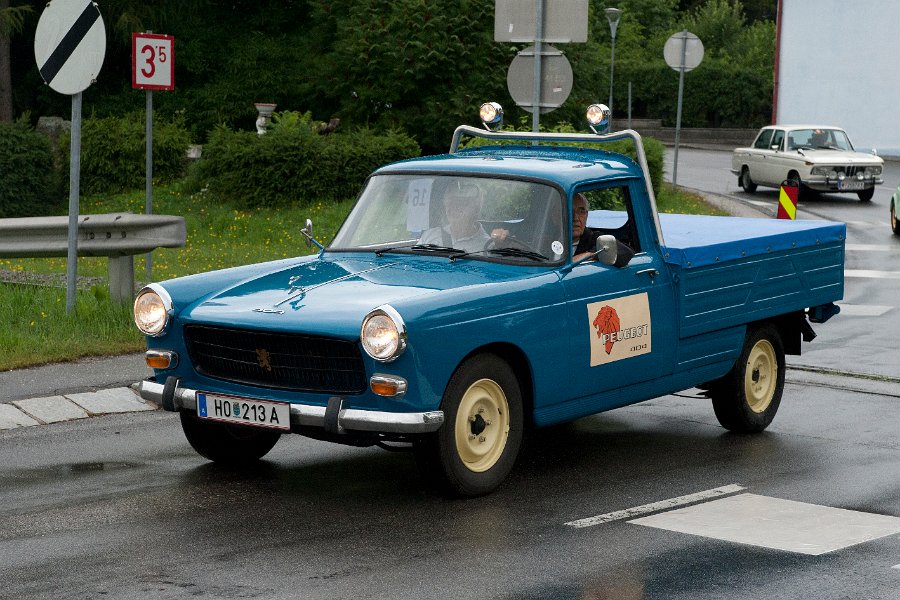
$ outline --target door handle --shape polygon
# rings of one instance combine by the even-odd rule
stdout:
[[[636,275],[647,274],[650,278],[652,283],[655,279],[659,273],[656,268],[649,268],[637,271]]]

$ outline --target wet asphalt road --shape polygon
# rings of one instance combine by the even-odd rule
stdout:
[[[120,415],[0,433],[0,598],[455,598],[849,598],[894,599],[900,580],[900,535],[884,537],[815,557],[641,526],[622,520],[575,530],[566,522],[735,483],[758,495],[884,515],[900,515],[900,398],[838,388],[855,382],[802,373],[790,373],[784,402],[773,426],[760,436],[735,436],[719,428],[708,401],[684,395],[667,397],[538,432],[506,486],[486,498],[465,501],[447,500],[424,486],[410,455],[334,446],[294,436],[284,437],[258,470],[233,473],[208,464],[186,445],[174,415],[160,412]]]

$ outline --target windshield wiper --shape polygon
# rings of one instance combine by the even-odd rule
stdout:
[[[538,261],[546,261],[550,259],[546,256],[534,251],[513,247],[508,247],[504,248],[495,248],[486,251],[492,254],[497,254],[502,256],[530,258],[530,259]]]
[[[447,246],[443,246],[429,243],[430,244],[418,244],[410,246],[409,249],[414,250],[418,250],[437,253],[441,252],[446,253],[463,254],[467,251]]]
[[[464,254],[464,250],[451,247],[432,244],[412,244],[408,245],[393,246],[375,251],[375,255],[380,257],[385,253],[400,250],[407,250],[439,253]]]
[[[408,244],[404,245],[392,246],[375,251],[375,255],[379,257],[386,253],[401,249],[407,249],[411,248],[415,244]]]

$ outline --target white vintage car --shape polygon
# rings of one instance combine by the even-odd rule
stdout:
[[[857,194],[861,201],[870,201],[874,194],[874,186],[882,183],[883,160],[873,152],[869,154],[855,151],[845,131],[836,127],[809,125],[775,125],[762,128],[751,146],[734,149],[732,159],[732,172],[737,175],[739,184],[745,192],[753,193],[759,185],[770,187],[780,187],[785,180],[798,181],[801,197],[811,191],[835,193],[853,192]]]

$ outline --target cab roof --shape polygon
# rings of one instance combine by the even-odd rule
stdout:
[[[492,145],[460,150],[454,153],[415,158],[391,164],[376,170],[374,174],[421,172],[494,175],[499,177],[534,178],[552,182],[567,190],[585,181],[616,180],[642,177],[641,167],[630,158],[622,154],[597,149],[566,146]]]

